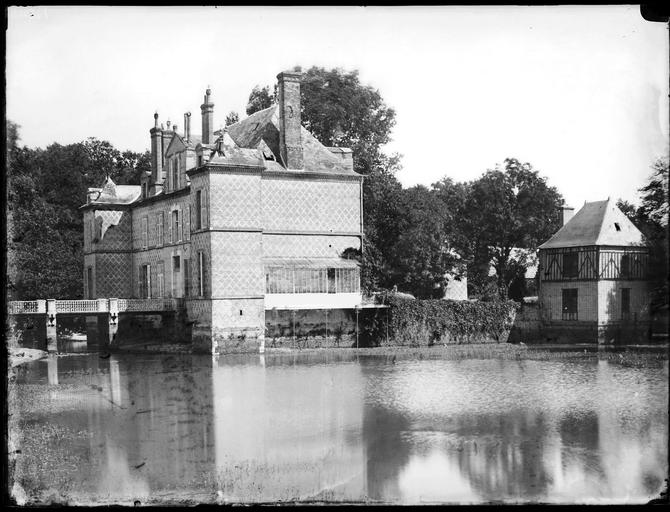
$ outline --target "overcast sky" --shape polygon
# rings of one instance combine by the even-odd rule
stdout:
[[[643,21],[636,6],[506,7],[249,7],[13,7],[9,9],[7,40],[7,118],[19,124],[22,144],[43,147],[53,142],[68,144],[92,136],[112,142],[118,149],[148,150],[154,111],[183,127],[183,112],[192,111],[198,128],[203,91],[210,84],[214,95],[216,127],[231,109],[243,114],[249,92],[255,84],[272,85],[278,72],[296,65],[358,69],[362,83],[378,88],[385,101],[397,111],[397,123],[388,150],[403,153],[403,169],[397,176],[405,186],[434,183],[446,175],[458,181],[474,179],[509,156],[530,162],[578,209],[586,201],[620,197],[637,202],[637,189],[645,183],[655,158],[668,153],[668,25]]]

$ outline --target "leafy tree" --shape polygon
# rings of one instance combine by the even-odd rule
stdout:
[[[275,102],[276,96],[276,87],[274,94],[270,95],[269,85],[262,88],[258,85],[256,85],[251,92],[248,99],[248,103],[246,109],[246,114],[251,115],[256,112],[270,107]]]
[[[641,205],[637,207],[629,202],[620,200],[616,204],[640,230],[645,237],[650,248],[649,275],[652,285],[652,306],[668,305],[668,277],[669,267],[668,262],[670,255],[668,244],[668,188],[669,160],[666,156],[656,160],[652,166],[652,173],[647,184],[639,189],[641,197]]]
[[[100,185],[108,174],[119,184],[139,184],[139,176],[150,169],[150,153],[120,152],[108,142],[90,138],[83,142],[68,145],[52,144],[45,149],[18,147],[18,126],[9,123],[7,134],[8,151],[7,155],[8,281],[11,299],[24,300],[43,298],[79,298],[82,294],[83,256],[83,222],[79,207],[84,203],[88,187]]]
[[[498,290],[502,298],[507,298],[509,285],[526,265],[514,255],[513,248],[535,249],[552,235],[560,226],[558,211],[564,200],[555,187],[551,187],[529,163],[522,163],[513,158],[504,160],[504,170],[497,166],[472,183],[469,196],[464,209],[463,231],[469,235],[470,241],[467,256],[470,263],[469,268],[481,279],[491,263],[495,269]],[[516,266],[517,272],[509,272]],[[521,258],[527,257],[521,252]]]
[[[358,72],[312,67],[304,71],[297,65],[293,70],[301,72],[301,122],[325,146],[349,147],[353,150],[355,171],[365,175],[363,188],[364,202],[364,227],[365,235],[362,258],[363,264],[361,280],[364,290],[370,291],[395,285],[390,261],[399,232],[398,223],[402,187],[395,176],[400,167],[400,154],[386,155],[382,147],[391,140],[391,131],[395,123],[395,111],[386,105],[378,90],[360,83]],[[247,115],[268,107],[276,100],[276,89],[272,96],[269,87],[255,86],[250,94]]]
[[[225,125],[226,127],[236,123],[239,121],[239,114],[234,111],[230,111],[226,117],[225,121]]]
[[[448,231],[447,216],[439,213],[444,210],[440,199],[426,187],[419,185],[403,191],[399,219],[399,235],[393,251],[393,277],[400,290],[408,292],[419,298],[443,298],[447,280],[447,274],[454,266],[457,257],[449,250],[447,241]]]

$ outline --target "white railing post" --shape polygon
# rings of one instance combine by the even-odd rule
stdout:
[[[114,343],[118,329],[119,317],[118,313],[119,311],[117,298],[110,298],[109,303],[108,312],[109,310],[108,318],[108,322],[109,344],[111,345]]]
[[[98,300],[97,298],[97,312],[108,312],[109,308],[108,304],[108,300],[103,298],[99,298]]]

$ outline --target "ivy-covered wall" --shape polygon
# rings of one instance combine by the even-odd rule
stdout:
[[[365,336],[374,345],[412,346],[442,344],[481,343],[495,343],[506,342],[513,324],[518,306],[514,301],[477,302],[436,299],[420,300],[390,294],[380,298],[381,302],[389,306],[387,311],[366,319]],[[388,321],[388,336],[386,331]]]

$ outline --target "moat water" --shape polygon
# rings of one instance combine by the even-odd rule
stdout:
[[[274,354],[237,356],[121,355],[77,354],[54,356],[19,367],[11,411],[19,422],[13,428],[21,451],[16,457],[14,493],[27,499],[85,504],[125,504],[308,501],[419,503],[559,502],[564,503],[644,503],[658,497],[668,473],[668,359],[641,367],[599,360],[395,360],[387,357],[325,354]]]

